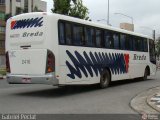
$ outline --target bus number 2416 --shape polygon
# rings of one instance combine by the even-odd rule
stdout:
[[[22,60],[22,64],[30,64],[30,60]]]

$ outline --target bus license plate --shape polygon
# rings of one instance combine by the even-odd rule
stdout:
[[[22,78],[22,83],[31,83],[31,78]]]

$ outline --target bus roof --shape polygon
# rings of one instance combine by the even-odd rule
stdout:
[[[64,20],[72,22],[74,22],[86,25],[97,27],[104,29],[106,29],[118,32],[132,35],[140,37],[148,38],[149,39],[154,39],[152,38],[147,35],[142,34],[126,30],[111,26],[110,26],[106,24],[106,25],[101,23],[90,21],[77,18],[69,16],[58,14],[46,12],[33,12],[31,13],[26,13],[18,15],[11,17],[11,20],[13,17],[13,19],[17,17],[28,15],[34,16],[35,15],[40,15],[53,16],[57,18],[58,19]]]

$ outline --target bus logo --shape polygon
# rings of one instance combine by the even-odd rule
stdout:
[[[40,17],[38,17],[36,18],[25,19],[19,20],[15,21],[17,20],[11,21],[11,26],[10,26],[12,30],[14,29],[29,28],[35,27],[39,27],[43,26],[43,17],[38,18]]]

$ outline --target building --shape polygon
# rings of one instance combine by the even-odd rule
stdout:
[[[130,31],[134,31],[134,24],[126,23],[120,23],[120,28],[123,29]]]
[[[18,14],[31,12],[38,11],[42,11],[46,12],[47,10],[47,3],[45,1],[37,0],[6,0],[6,14],[11,14],[11,16],[17,15]]]
[[[5,4],[5,0],[0,0],[0,67],[5,65],[5,25],[6,27],[5,20],[5,11],[6,7]]]
[[[42,11],[46,12],[47,10],[47,3],[45,1],[37,0],[0,0],[0,68],[4,66],[5,66],[5,28],[6,24],[5,23],[5,19],[9,18],[9,17],[23,13],[34,12],[44,12]]]

